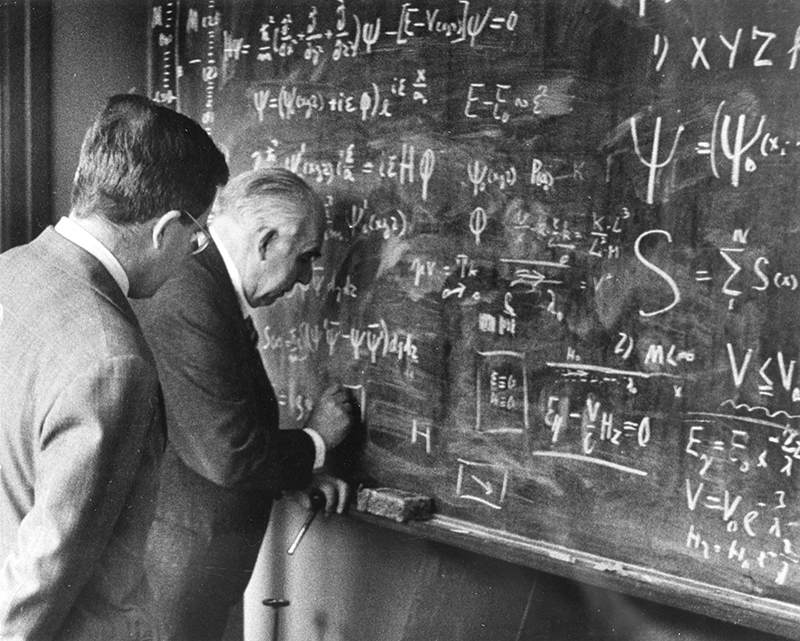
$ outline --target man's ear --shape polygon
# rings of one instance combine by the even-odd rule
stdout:
[[[159,249],[162,241],[164,232],[169,223],[181,217],[181,212],[177,210],[170,210],[159,218],[153,227],[152,234],[152,238],[155,249]]]
[[[270,228],[265,228],[259,233],[258,240],[258,247],[259,257],[262,261],[265,259],[268,247],[277,235],[277,230]]]

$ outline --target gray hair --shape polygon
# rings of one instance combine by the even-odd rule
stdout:
[[[257,214],[261,219],[272,219],[277,216],[286,216],[285,210],[279,204],[288,202],[301,204],[308,213],[317,216],[324,216],[324,210],[322,201],[309,185],[298,175],[286,169],[275,167],[246,171],[233,178],[219,194],[214,209],[214,217],[229,217],[241,220]],[[265,208],[265,199],[268,204]]]

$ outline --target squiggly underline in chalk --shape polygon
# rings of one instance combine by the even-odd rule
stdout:
[[[778,410],[774,412],[769,412],[766,407],[756,406],[750,406],[745,403],[735,404],[732,399],[727,399],[720,404],[720,406],[728,405],[737,410],[745,407],[749,411],[762,410],[768,417],[773,418],[781,413],[788,419],[800,418],[800,415],[796,415],[790,414],[783,410]]]
[[[679,376],[663,372],[641,372],[615,369],[603,366],[591,365],[579,363],[569,363],[547,362],[546,365],[555,368],[561,368],[599,372],[624,376],[636,377],[649,379],[655,377],[682,378]]]
[[[532,452],[533,456],[538,456],[562,458],[577,460],[613,468],[622,471],[641,476],[646,476],[649,474],[645,471],[611,462],[583,455],[561,452],[542,451]]]

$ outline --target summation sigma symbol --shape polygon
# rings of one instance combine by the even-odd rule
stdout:
[[[800,385],[795,345],[764,316],[800,292],[800,266],[787,252],[793,217],[778,195],[797,159],[793,122],[776,84],[792,77],[800,50],[795,24],[779,25],[770,9],[757,15],[758,24],[730,23],[753,12],[722,13],[698,26],[676,19],[688,6],[680,0],[598,0],[596,6],[634,35],[637,68],[628,78],[649,76],[647,86],[633,83],[623,105],[604,92],[595,105],[584,102],[606,78],[582,77],[566,64],[560,71],[522,68],[516,53],[536,50],[515,31],[535,24],[537,4],[452,1],[427,10],[413,2],[370,6],[335,1],[313,5],[249,3],[248,19],[219,1],[187,7],[188,25],[176,27],[175,3],[161,3],[153,59],[165,63],[156,98],[174,106],[191,94],[195,115],[231,145],[233,167],[285,166],[304,176],[326,199],[325,249],[309,283],[296,288],[263,331],[263,354],[289,381],[279,400],[298,423],[312,410],[318,371],[339,375],[369,392],[369,428],[381,453],[435,485],[445,511],[455,505],[460,515],[496,523],[539,527],[558,522],[565,505],[535,506],[547,490],[607,508],[606,549],[637,557],[616,528],[652,505],[667,527],[659,543],[671,570],[735,580],[756,595],[777,585],[797,589],[797,510],[794,489],[800,463]],[[446,50],[473,64],[441,66],[438,53]],[[495,54],[513,63],[499,72],[491,63]],[[389,477],[396,471],[379,458],[374,468]],[[615,55],[592,44],[588,54]],[[750,80],[764,81],[748,94]],[[659,78],[681,79],[666,87]]]

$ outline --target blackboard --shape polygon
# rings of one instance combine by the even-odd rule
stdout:
[[[353,388],[361,401],[368,433],[360,472],[379,484],[431,494],[439,512],[425,533],[531,565],[800,638],[800,423],[800,167],[800,5],[794,0],[454,0],[180,1],[152,5],[152,96],[200,121],[227,153],[234,174],[259,165],[285,165],[310,181],[325,198],[327,217],[325,251],[310,283],[258,315],[264,356],[288,426],[301,425],[319,389],[335,379]]]

